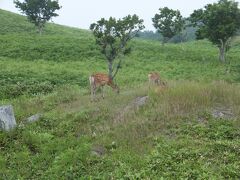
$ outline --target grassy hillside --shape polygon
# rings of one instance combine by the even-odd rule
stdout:
[[[19,127],[10,132],[0,132],[0,179],[80,179],[145,179],[158,179],[162,177],[168,179],[240,179],[240,157],[240,85],[240,50],[237,38],[233,47],[228,54],[228,64],[222,64],[217,61],[217,49],[207,41],[197,41],[180,44],[168,44],[163,47],[156,41],[135,40],[131,42],[133,52],[124,59],[123,67],[117,77],[117,82],[122,90],[118,96],[106,87],[106,98],[93,103],[90,100],[88,82],[88,76],[94,72],[106,72],[107,65],[99,51],[90,32],[83,30],[52,24],[47,25],[43,36],[39,36],[33,26],[27,22],[26,18],[0,9],[0,104],[12,104]],[[159,71],[162,77],[168,81],[168,88],[153,87],[149,89],[147,82],[147,75],[149,71]],[[38,122],[27,124],[25,118],[40,112],[42,116]],[[148,95],[148,101],[144,106],[137,108],[133,106],[137,99]]]
[[[33,24],[29,23],[26,17],[0,9],[0,20],[1,18],[0,25],[0,34],[3,35],[17,34],[18,35],[22,34],[23,35],[37,35],[37,30],[34,26]],[[63,34],[66,35],[76,35],[74,36],[81,35],[86,35],[86,30],[79,30],[81,29],[67,27],[60,25],[49,23],[45,26],[47,27],[44,32],[45,35]]]
[[[1,20],[0,51],[1,64],[0,85],[3,89],[0,93],[0,98],[7,98],[16,97],[23,94],[35,94],[51,92],[54,88],[65,84],[76,85],[86,88],[88,83],[88,77],[92,72],[105,71],[107,66],[103,57],[97,47],[91,33],[85,30],[81,30],[48,23],[43,36],[39,36],[32,25],[27,22],[26,18],[18,15],[1,10],[0,15]],[[180,45],[170,44],[163,47],[158,42],[154,41],[135,40],[131,43],[133,51],[132,54],[124,58],[124,63],[117,79],[118,84],[122,87],[126,87],[147,81],[146,74],[150,71],[158,71],[162,74],[163,78],[170,79],[184,79],[201,81],[224,80],[231,82],[236,82],[240,81],[239,77],[239,49],[237,45],[231,50],[228,56],[230,63],[226,65],[220,64],[217,60],[217,49],[208,42],[204,41],[185,43]]]

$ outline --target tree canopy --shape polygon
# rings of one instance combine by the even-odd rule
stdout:
[[[122,58],[120,58],[118,62],[116,67],[114,67],[114,60],[121,54],[126,55],[124,54],[130,53],[131,49],[127,46],[129,41],[136,36],[139,31],[143,29],[144,29],[143,20],[141,19],[136,15],[130,15],[118,20],[112,17],[111,17],[107,20],[103,18],[95,23],[94,23],[90,25],[90,29],[93,33],[94,36],[96,40],[96,43],[101,49],[102,54],[107,58],[108,64],[109,77],[113,80],[116,75],[121,65]]]
[[[225,62],[225,53],[229,48],[231,38],[237,33],[240,27],[240,10],[238,7],[238,2],[236,2],[232,0],[220,0],[216,3],[206,5],[203,9],[200,9],[196,10],[190,15],[190,20],[194,26],[198,27],[197,31],[196,32],[197,39],[201,39],[205,38],[209,39],[212,43],[218,46],[219,50],[219,59],[223,62]]]
[[[59,16],[58,15],[55,11],[60,9],[61,8],[57,0],[24,0],[24,2],[20,2],[19,0],[15,0],[14,2],[17,8],[21,9],[22,13],[26,14],[28,20],[36,26],[38,27],[38,30],[41,35],[44,26],[46,22],[50,20],[53,17]]]
[[[179,10],[174,10],[167,8],[169,7],[159,8],[159,12],[157,15],[156,13],[153,19],[152,17],[153,25],[157,30],[164,38],[163,43],[167,42],[170,39],[176,35],[181,32],[184,26],[184,19],[183,19]]]

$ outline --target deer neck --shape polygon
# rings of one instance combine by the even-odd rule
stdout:
[[[115,85],[111,79],[108,83],[109,86],[113,89],[115,89]]]

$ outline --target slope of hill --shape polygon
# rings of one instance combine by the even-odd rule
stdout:
[[[164,178],[169,179],[240,179],[240,153],[240,103],[239,85],[240,77],[240,53],[238,45],[234,46],[228,54],[229,64],[222,64],[217,61],[217,49],[206,41],[196,41],[180,44],[168,44],[163,47],[158,42],[137,39],[131,42],[132,52],[129,56],[125,57],[123,67],[117,77],[117,82],[121,88],[121,93],[117,96],[107,88],[106,98],[93,103],[90,102],[88,86],[88,76],[93,72],[101,71],[106,72],[106,63],[103,56],[99,52],[91,33],[87,31],[48,23],[43,36],[39,36],[32,25],[27,22],[26,18],[0,9],[0,104],[13,104],[17,122],[20,126],[9,133],[0,131],[0,179],[80,179],[156,179]],[[156,87],[148,88],[147,75],[148,71],[159,71],[163,78],[169,83],[167,88]],[[148,96],[148,100],[144,106],[137,108],[132,106],[138,98]],[[38,122],[27,124],[26,118],[37,113],[43,114]]]
[[[28,35],[37,35],[37,31],[33,24],[29,23],[26,17],[7,11],[0,9],[0,20],[1,18],[0,25],[0,34],[3,35],[16,34],[21,35],[19,34]],[[55,24],[49,23],[47,23],[46,28],[44,32],[44,35],[52,35],[56,34],[61,35],[61,34],[68,35],[80,36],[84,36],[88,35],[87,30],[81,30],[77,28],[73,28]]]
[[[43,36],[39,36],[32,25],[27,22],[26,18],[6,11],[0,10],[1,23],[0,30],[0,51],[1,65],[0,84],[3,89],[0,94],[1,98],[6,98],[15,97],[22,94],[34,94],[50,92],[57,86],[66,84],[79,85],[82,87],[87,87],[87,78],[92,72],[101,71],[106,71],[106,65],[104,58],[99,51],[90,32],[58,25],[48,24],[46,28]],[[232,82],[239,81],[239,48],[232,49],[227,57],[231,63],[227,65],[220,64],[217,60],[217,49],[208,42],[204,41],[184,43],[179,45],[169,44],[163,47],[158,42],[154,41],[135,40],[131,43],[133,51],[132,54],[124,59],[124,63],[117,80],[120,86],[127,86],[136,84],[147,80],[146,75],[149,71],[158,71],[162,74],[163,78],[172,79],[183,79],[203,81],[216,80],[223,79]]]

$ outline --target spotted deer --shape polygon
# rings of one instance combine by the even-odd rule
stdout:
[[[149,84],[149,88],[150,86],[151,85],[166,86],[166,82],[162,81],[158,72],[152,72],[148,74]]]
[[[102,98],[104,98],[103,87],[107,85],[108,86],[109,86],[115,91],[119,94],[119,87],[115,84],[114,83],[110,77],[106,74],[102,73],[96,73],[92,75],[89,78],[90,85],[91,89],[91,100],[93,101],[95,99],[96,93],[97,88],[100,88],[102,93]]]

